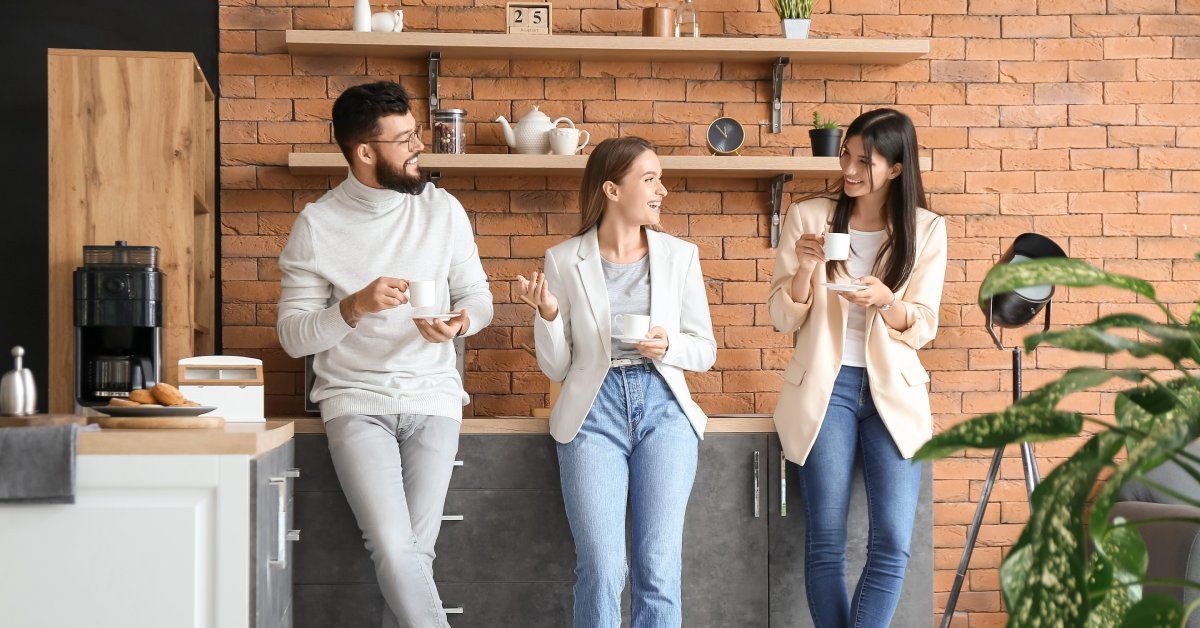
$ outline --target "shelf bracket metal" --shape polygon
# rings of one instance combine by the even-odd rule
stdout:
[[[774,177],[771,182],[771,187],[770,244],[771,248],[777,248],[779,243],[781,232],[781,219],[782,197],[785,184],[793,179],[793,174],[789,173],[784,173]]]
[[[784,70],[790,62],[790,58],[786,57],[779,57],[773,65],[772,76],[771,126],[770,127],[772,133],[780,133],[782,128],[781,115],[782,117],[782,90],[784,74]]]
[[[426,180],[431,183],[433,183],[436,187],[441,177],[440,171],[431,171],[426,174]]]
[[[440,52],[429,52],[428,59],[429,101],[429,128],[433,130],[434,124],[434,111],[440,108],[440,101],[438,85],[439,81],[440,63]]]

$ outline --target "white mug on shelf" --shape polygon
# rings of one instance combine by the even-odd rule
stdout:
[[[848,260],[850,249],[850,237],[848,233],[828,232],[824,234],[824,253],[827,260],[833,261]]]
[[[590,133],[585,130],[581,130],[574,128],[564,127],[562,128],[556,128],[549,131],[551,152],[556,155],[573,155],[579,152],[587,145],[590,140]],[[582,145],[580,141],[581,134],[583,137]]]
[[[614,326],[620,329],[622,338],[645,338],[649,331],[650,327],[650,317],[646,315],[638,315],[618,314],[614,319]]]
[[[436,283],[432,280],[411,280],[407,283],[409,287],[408,291],[409,305],[416,310],[427,310],[434,307],[436,303],[436,298],[435,289]]]

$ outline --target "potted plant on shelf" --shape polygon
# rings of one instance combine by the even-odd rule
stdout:
[[[1009,626],[1036,627],[1083,626],[1182,626],[1197,604],[1182,605],[1177,600],[1145,586],[1200,588],[1194,580],[1147,576],[1148,556],[1144,535],[1163,534],[1160,524],[1200,525],[1194,510],[1182,509],[1166,517],[1128,519],[1110,514],[1122,486],[1132,479],[1167,492],[1185,504],[1200,507],[1200,500],[1147,479],[1146,473],[1169,460],[1193,478],[1200,480],[1200,459],[1186,448],[1200,433],[1200,307],[1199,302],[1186,322],[1156,297],[1155,287],[1143,279],[1108,273],[1077,259],[1049,258],[995,266],[985,277],[978,294],[981,305],[996,294],[1027,287],[1050,284],[1078,287],[1102,286],[1130,291],[1163,311],[1165,323],[1132,313],[1107,315],[1087,325],[1032,334],[1023,340],[1026,351],[1044,345],[1076,352],[1154,360],[1119,370],[1077,366],[1001,411],[981,415],[944,430],[921,448],[914,459],[931,460],[952,456],[969,448],[991,449],[1009,444],[1066,439],[1084,441],[1077,451],[1053,470],[1033,491],[1030,519],[1000,568],[1000,583]],[[1096,387],[1115,396],[1113,422],[1058,407],[1067,395]],[[1134,384],[1122,390],[1113,384],[1116,377]]]
[[[808,37],[813,0],[772,0],[772,4],[780,17],[783,34],[787,39],[807,39]]]
[[[842,130],[836,122],[828,119],[822,120],[818,112],[813,112],[813,129],[809,133],[813,156],[838,156],[840,152],[842,136]]]

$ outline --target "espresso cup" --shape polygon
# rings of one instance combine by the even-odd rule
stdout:
[[[824,234],[824,255],[827,260],[834,261],[847,260],[850,252],[850,236],[846,233],[828,232]]]
[[[409,305],[418,310],[425,310],[434,307],[436,303],[436,294],[435,289],[436,283],[432,280],[410,280],[408,283],[409,287],[408,291]]]
[[[558,155],[574,155],[584,148],[590,140],[590,134],[587,130],[582,130],[566,127],[561,128],[556,128],[549,131],[550,144],[552,153]],[[583,140],[582,145],[579,141],[582,134]]]
[[[650,327],[650,317],[645,315],[628,315],[620,314],[614,317],[614,325],[622,330],[621,336],[625,338],[645,338],[649,331]]]

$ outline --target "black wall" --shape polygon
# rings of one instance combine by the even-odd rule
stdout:
[[[194,52],[215,93],[217,89],[218,0],[60,0],[52,2],[7,3],[0,31],[0,58],[5,66],[0,87],[0,182],[0,278],[0,373],[12,368],[8,350],[17,343],[26,347],[26,365],[33,369],[38,385],[38,406],[43,412],[46,408],[48,333],[48,221],[47,76],[46,49],[65,48]],[[70,290],[70,285],[56,288]]]

